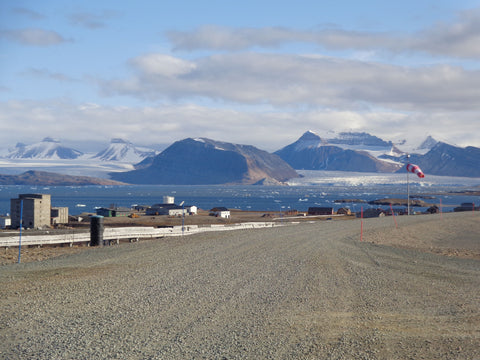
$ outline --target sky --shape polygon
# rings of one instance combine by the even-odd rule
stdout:
[[[232,1],[210,0],[67,1],[63,0],[1,0],[0,5],[0,149],[14,147],[17,142],[33,144],[48,136],[58,139],[63,144],[84,151],[105,147],[112,138],[122,138],[140,146],[162,147],[189,137],[206,137],[214,140],[253,145],[266,151],[275,151],[295,141],[308,129],[324,137],[343,131],[366,132],[386,140],[418,144],[428,136],[458,146],[480,146],[480,1],[462,0],[385,1],[327,0],[252,0]]]

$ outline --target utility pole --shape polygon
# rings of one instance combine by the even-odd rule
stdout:
[[[182,238],[184,234],[184,223],[185,215],[184,206],[184,202],[183,200],[180,204],[182,207]]]

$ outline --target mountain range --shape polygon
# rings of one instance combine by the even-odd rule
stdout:
[[[112,139],[110,145],[105,149],[97,153],[93,158],[99,159],[103,161],[124,161],[132,163],[136,163],[140,162],[146,158],[155,156],[158,153],[155,150],[136,146],[130,142],[123,139],[116,138]]]
[[[437,141],[429,136],[417,147],[408,153],[401,150],[405,143],[395,144],[364,132],[342,132],[331,136],[321,137],[312,131],[307,131],[297,140],[272,154],[250,145],[235,144],[203,138],[189,138],[177,141],[160,153],[152,149],[138,147],[126,140],[112,139],[111,143],[101,151],[96,153],[86,153],[63,146],[58,140],[47,138],[38,143],[30,145],[19,144],[2,158],[10,160],[10,169],[22,163],[32,165],[30,160],[47,162],[54,165],[56,160],[63,160],[62,165],[67,163],[72,165],[71,170],[78,164],[83,164],[77,170],[77,174],[88,174],[88,166],[96,169],[95,176],[100,172],[105,177],[124,182],[138,184],[278,184],[299,176],[295,170],[325,170],[392,173],[405,171],[405,163],[410,162],[419,165],[425,174],[471,177],[480,177],[480,148],[470,146],[463,148]]]
[[[82,151],[75,150],[61,145],[59,140],[48,137],[42,140],[41,142],[30,145],[26,145],[22,143],[18,143],[5,157],[9,159],[75,159],[83,155]]]
[[[97,153],[93,154],[87,154],[75,149],[63,146],[59,140],[48,137],[39,142],[29,145],[19,143],[4,156],[6,159],[26,159],[49,160],[70,160],[82,158],[86,158],[103,161],[113,161],[133,163],[138,163],[148,157],[154,156],[158,153],[155,150],[136,146],[130,142],[126,140],[116,138],[111,140],[109,146]]]
[[[465,148],[458,147],[441,142],[437,142],[426,154],[422,155],[413,154],[410,158],[411,162],[419,166],[425,174],[447,176],[480,177],[480,148],[469,146]]]
[[[275,152],[295,169],[316,170],[334,170],[364,172],[404,172],[406,163],[413,163],[419,166],[425,174],[445,176],[480,177],[480,148],[470,146],[465,148],[450,145],[436,140],[429,136],[410,154],[402,151],[391,142],[384,141],[367,133],[341,133],[339,137],[331,139],[322,139],[312,131],[307,131],[295,142]]]
[[[330,140],[326,140],[311,131],[307,131],[295,142],[275,152],[280,157],[297,170],[328,170],[366,172],[394,172],[400,168],[401,164],[392,161],[382,160],[377,158],[371,154],[371,151],[376,151],[392,153],[394,147],[392,143],[388,143],[378,138],[365,133],[342,133],[340,138]],[[360,150],[360,148],[369,149],[370,151],[364,150]]]

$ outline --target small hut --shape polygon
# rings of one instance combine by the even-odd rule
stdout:
[[[350,215],[352,214],[350,209],[345,207],[338,209],[337,214],[342,215]]]
[[[309,207],[308,210],[308,215],[333,215],[334,213],[334,209],[331,207]]]

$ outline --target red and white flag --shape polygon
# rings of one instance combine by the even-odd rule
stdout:
[[[417,174],[418,177],[423,178],[426,176],[424,174],[418,165],[410,164],[409,162],[406,167],[407,171],[410,172]]]

